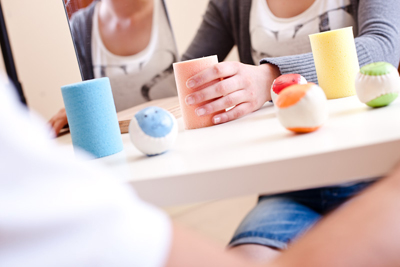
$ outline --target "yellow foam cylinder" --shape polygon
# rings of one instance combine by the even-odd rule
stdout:
[[[356,94],[355,87],[355,77],[359,70],[359,65],[352,27],[345,28],[311,35],[309,35],[318,79],[319,86],[323,89],[328,99],[340,98],[354,95]]]

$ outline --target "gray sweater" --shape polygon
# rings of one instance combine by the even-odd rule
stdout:
[[[94,0],[87,8],[82,9],[78,11],[71,17],[70,22],[70,27],[75,46],[76,51],[80,65],[81,72],[84,80],[94,79],[94,74],[92,62],[91,43],[92,35],[93,19],[94,11],[96,4],[98,0]]]
[[[247,64],[254,64],[251,52],[251,45],[249,28],[250,18],[249,19],[252,0],[211,0],[205,13],[203,21],[194,39],[181,59],[186,60],[216,54],[221,61],[224,60],[234,45],[237,45],[239,53],[240,61]],[[360,66],[379,61],[384,61],[389,62],[395,66],[398,66],[400,58],[400,0],[351,0],[352,13],[357,24],[357,29],[358,35],[355,39]],[[312,53],[307,53],[298,55],[263,59],[260,63],[271,63],[278,66],[282,74],[293,73],[298,73],[304,76],[310,82],[318,83]]]

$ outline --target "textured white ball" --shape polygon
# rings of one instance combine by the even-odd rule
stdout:
[[[176,140],[178,133],[178,129],[177,122],[174,116],[168,111],[158,107],[148,107],[136,113],[130,122],[129,129],[130,139],[137,149],[149,156],[152,156],[164,153],[172,147]]]
[[[299,74],[283,74],[274,80],[271,86],[271,97],[273,102],[275,102],[277,98],[281,91],[282,91],[286,88],[292,85],[299,84],[307,84],[307,80],[301,75]]]
[[[400,81],[399,74],[396,68],[389,63],[383,62],[378,62],[369,64],[361,68],[356,77],[355,86],[357,95],[360,101],[372,107],[380,107],[385,106],[389,104],[396,99],[400,91]]]
[[[305,133],[315,131],[326,121],[328,116],[327,101],[326,95],[320,87],[312,83],[310,83],[303,85],[293,85],[287,88],[279,94],[275,104],[277,108],[277,116],[282,125],[289,130],[298,133]]]

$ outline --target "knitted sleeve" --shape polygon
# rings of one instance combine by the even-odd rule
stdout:
[[[383,2],[379,0],[360,0],[358,10],[358,30],[359,34],[355,41],[360,66],[379,61],[386,61],[397,67],[400,59],[400,21],[399,16],[400,4],[400,0],[387,0]],[[312,53],[307,53],[298,55],[272,58],[266,58],[261,60],[260,64],[270,63],[278,66],[282,74],[293,73],[298,73],[305,77],[307,81],[317,83],[317,77]]]

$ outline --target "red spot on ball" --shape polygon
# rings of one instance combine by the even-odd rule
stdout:
[[[299,74],[285,74],[280,76],[276,79],[275,80],[272,85],[272,90],[277,94],[278,94],[284,89],[292,85],[297,84],[302,84],[306,83],[305,79]]]

